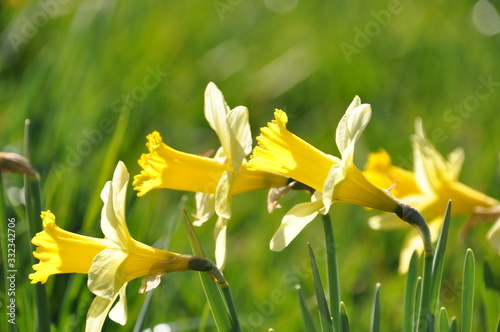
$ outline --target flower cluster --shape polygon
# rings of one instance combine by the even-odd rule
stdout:
[[[154,248],[133,239],[128,230],[125,220],[125,200],[129,175],[124,164],[120,161],[115,170],[112,181],[108,181],[101,192],[101,198],[104,204],[101,215],[101,228],[105,238],[94,238],[66,231],[56,225],[54,214],[49,211],[45,211],[41,214],[44,230],[36,235],[32,240],[33,244],[37,246],[34,256],[41,261],[33,267],[36,272],[29,275],[33,283],[45,283],[51,274],[76,273],[88,274],[88,287],[96,296],[92,303],[87,315],[86,331],[100,331],[107,315],[114,321],[125,326],[127,319],[126,287],[128,282],[139,277],[146,276],[139,292],[143,293],[157,287],[160,282],[160,276],[170,272],[194,270],[202,270],[211,263],[203,258],[175,253]],[[118,297],[118,302],[111,308]]]
[[[421,120],[417,118],[415,132],[411,139],[413,148],[414,166],[413,172],[392,165],[390,156],[383,150],[370,154],[363,173],[371,182],[382,188],[394,187],[390,192],[396,197],[409,203],[419,211],[428,223],[433,239],[436,239],[441,226],[443,213],[449,200],[453,201],[453,207],[451,211],[451,216],[466,215],[472,215],[477,208],[492,207],[499,205],[499,201],[469,187],[458,181],[459,176],[464,159],[464,151],[459,148],[450,153],[446,160],[425,136]],[[422,245],[417,232],[412,230],[408,235],[404,243],[400,258],[400,272],[405,272],[412,254],[416,250],[422,251]],[[397,229],[405,227],[393,214],[383,214],[369,218],[369,225],[375,229]]]
[[[213,158],[178,151],[164,143],[160,133],[155,131],[148,135],[146,146],[149,152],[142,155],[138,162],[142,170],[134,176],[133,185],[139,197],[154,189],[167,189],[194,192],[196,204],[195,225],[200,226],[216,213],[217,217],[214,229],[216,266],[208,259],[156,249],[133,239],[126,226],[125,203],[129,174],[124,164],[119,161],[111,181],[107,182],[101,193],[103,204],[100,223],[104,238],[94,238],[66,231],[56,226],[55,217],[49,210],[41,213],[44,229],[31,240],[37,248],[33,255],[41,262],[33,266],[35,272],[29,276],[33,283],[45,283],[50,275],[65,273],[80,273],[88,275],[88,289],[96,295],[88,312],[86,331],[100,331],[107,315],[114,321],[124,325],[127,319],[126,287],[128,282],[139,277],[145,277],[139,292],[143,293],[158,286],[162,275],[172,272],[194,270],[220,272],[226,261],[226,235],[228,223],[232,216],[231,204],[233,195],[261,189],[270,189],[269,210],[273,210],[282,195],[292,189],[306,189],[311,195],[311,200],[297,204],[286,213],[270,242],[270,250],[281,251],[319,214],[327,215],[333,202],[346,203],[384,211],[368,220],[373,229],[405,228],[409,224],[415,228],[406,238],[400,260],[400,271],[404,271],[414,250],[432,251],[432,239],[436,239],[446,205],[449,200],[453,201],[452,215],[473,215],[469,225],[484,217],[500,217],[500,202],[457,181],[465,155],[461,149],[457,149],[445,159],[425,136],[421,120],[416,121],[416,133],[411,137],[414,155],[414,170],[410,171],[394,166],[388,153],[383,150],[370,154],[363,172],[354,163],[355,146],[371,119],[371,107],[356,96],[347,109],[336,129],[335,140],[340,156],[330,155],[319,150],[287,129],[288,117],[284,111],[276,109],[273,120],[262,128],[255,149],[252,145],[248,108],[241,106],[230,109],[216,85],[209,82],[205,92],[204,116],[218,137],[220,145]],[[500,219],[487,235],[500,252]],[[9,163],[5,162],[1,166],[7,169]]]

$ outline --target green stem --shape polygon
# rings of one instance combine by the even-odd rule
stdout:
[[[42,204],[40,178],[39,174],[36,171],[35,174],[24,174],[25,195],[26,207],[27,229],[30,240],[35,233],[42,230],[42,224],[40,218],[40,214],[42,210]],[[50,332],[50,323],[49,319],[50,315],[49,305],[45,288],[42,284],[38,283],[34,285],[35,289],[36,317],[36,325],[37,331],[44,332]],[[24,149],[25,157],[30,161],[30,146],[29,127],[30,121],[26,119],[25,126]],[[30,257],[31,265],[35,264],[35,259],[31,254]],[[32,252],[35,249],[33,245],[29,242],[28,246]]]
[[[238,317],[236,309],[233,298],[231,294],[229,284],[226,282],[223,283],[219,283],[221,289],[227,305],[230,315],[232,323],[232,331],[237,332],[241,332],[241,328]]]
[[[332,224],[329,214],[327,214],[322,216],[325,239],[325,247],[327,258],[328,285],[330,305],[330,310],[333,320],[335,331],[340,331],[340,291],[337,259],[334,236]]]
[[[424,264],[423,268],[422,289],[418,322],[417,325],[417,331],[422,332],[434,331],[434,317],[431,311],[432,291],[432,274],[433,256],[433,252],[430,253],[424,253]]]

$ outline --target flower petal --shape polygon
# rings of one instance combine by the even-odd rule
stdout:
[[[336,142],[343,159],[344,159],[344,152],[349,145],[355,143],[361,135],[371,118],[371,108],[369,104],[362,104],[358,96],[356,96],[348,108],[337,126],[336,135]]]
[[[322,198],[325,210],[325,214],[328,213],[331,204],[332,204],[334,197],[335,186],[341,181],[345,178],[343,170],[343,164],[333,164],[324,183],[324,186],[322,194]]]
[[[125,325],[127,321],[128,311],[126,299],[126,284],[120,289],[119,294],[119,300],[111,310],[109,314],[110,319],[119,324],[123,326]]]
[[[217,134],[222,145],[229,152],[229,145],[225,145],[230,142],[229,135],[228,125],[226,119],[227,114],[230,110],[229,106],[227,105],[221,92],[216,85],[211,81],[207,86],[205,92],[205,104],[204,111],[206,119],[212,128]]]
[[[123,263],[128,256],[129,255],[118,248],[113,248],[109,247],[99,253],[94,259],[88,274],[88,281],[87,285],[91,292],[98,296],[108,299],[113,299],[126,282],[126,276],[123,267]]]
[[[226,238],[228,219],[221,217],[219,217],[214,228],[215,246],[215,257],[218,268],[222,270],[225,265],[226,259]]]
[[[271,250],[276,251],[282,251],[302,230],[306,226],[316,217],[318,213],[323,207],[323,202],[320,200],[316,201],[298,204],[294,207],[285,215],[279,228],[274,235],[270,243]]]
[[[497,251],[500,255],[500,219],[498,219],[488,232],[487,237],[491,244]]]
[[[125,198],[129,175],[125,165],[121,162],[119,162],[114,173],[113,180],[106,183],[101,193],[101,198],[104,203],[101,214],[101,228],[105,236],[114,243],[123,248],[128,248],[131,240],[131,236],[125,222]]]
[[[217,186],[215,197],[215,210],[218,216],[223,217],[227,219],[231,219],[231,203],[232,197],[230,194],[233,181],[234,177],[234,173],[230,171],[225,171],[222,175]]]
[[[252,138],[248,115],[248,109],[242,106],[238,106],[229,112],[227,119],[229,125],[229,129],[231,133],[231,144],[230,159],[236,172],[247,155],[249,155],[252,150]]]
[[[205,222],[214,214],[215,210],[215,194],[211,194],[198,192],[195,194],[196,208],[196,214],[194,215],[195,221],[193,221],[193,225],[197,226],[201,226]]]
[[[91,305],[87,314],[85,332],[100,332],[105,321],[107,315],[115,299],[107,299],[97,296],[96,296],[93,301]]]
[[[205,116],[210,125],[217,135],[220,141],[226,156],[231,162],[234,171],[237,172],[245,156],[250,153],[252,146],[252,141],[250,127],[248,120],[248,112],[247,108],[241,106],[231,110],[226,103],[222,94],[214,83],[209,83],[205,92]]]

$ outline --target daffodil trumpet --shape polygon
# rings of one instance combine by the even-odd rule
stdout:
[[[464,226],[462,234],[464,236],[469,227],[483,220],[495,218],[492,212],[493,207],[500,205],[499,201],[459,182],[459,177],[464,158],[464,150],[459,148],[451,152],[447,158],[441,155],[425,135],[421,119],[417,119],[415,123],[415,134],[411,136],[414,158],[414,166],[413,171],[406,170],[393,165],[389,154],[382,150],[370,154],[363,174],[379,188],[386,188],[390,185],[395,185],[391,193],[397,198],[409,203],[419,211],[427,222],[432,238],[437,239],[442,223],[442,213],[446,208],[449,200],[453,201],[454,207],[451,211],[451,217],[462,215],[473,215]],[[412,255],[414,251],[428,250],[425,244],[423,249],[419,238],[423,234],[412,231],[406,237],[401,252],[399,270],[402,273],[406,272]],[[388,214],[380,214],[370,218],[368,222],[373,229],[396,229],[404,227],[394,215]],[[491,240],[491,233],[487,236]],[[477,211],[486,211],[481,214]]]
[[[261,128],[261,135],[257,138],[258,146],[254,148],[247,169],[255,171],[268,171],[278,173],[297,181],[296,187],[302,184],[313,191],[311,202],[301,203],[292,208],[284,217],[280,226],[271,240],[270,246],[272,250],[279,251],[285,248],[301,231],[308,224],[319,214],[327,215],[332,203],[339,202],[357,205],[393,213],[407,222],[420,229],[424,242],[429,243],[427,226],[421,216],[407,204],[397,199],[387,190],[381,189],[369,181],[353,162],[355,144],[360,137],[371,117],[371,107],[367,104],[361,104],[360,98],[356,96],[346,111],[339,123],[336,132],[336,143],[342,158],[326,154],[292,133],[287,128],[288,117],[282,110],[276,109],[274,114],[275,119],[267,124],[267,127]],[[273,199],[282,193],[273,193]]]
[[[252,140],[247,107],[239,106],[231,109],[227,104],[222,93],[214,83],[209,83],[205,91],[204,115],[207,121],[218,137],[221,145],[212,159],[204,156],[186,153],[176,150],[164,143],[160,133],[155,131],[147,136],[147,146],[149,153],[143,154],[138,162],[142,169],[140,173],[134,177],[133,187],[138,191],[138,196],[142,196],[152,190],[161,188],[195,192],[196,210],[194,225],[199,227],[208,220],[215,213],[218,217],[214,228],[215,248],[215,256],[218,267],[223,268],[226,257],[226,233],[228,222],[232,215],[231,207],[233,195],[261,189],[266,189],[286,186],[288,178],[282,175],[264,170],[260,171],[250,171],[247,166],[246,158],[252,150]]]
[[[126,325],[127,317],[126,288],[128,281],[145,276],[139,291],[140,294],[153,289],[159,285],[161,276],[168,273],[193,270],[208,272],[219,284],[224,284],[225,280],[215,264],[207,258],[180,254],[151,247],[132,238],[125,223],[125,200],[129,175],[124,163],[119,162],[115,170],[112,181],[108,181],[101,192],[101,198],[104,204],[101,214],[101,228],[105,238],[89,237],[64,230],[57,226],[54,214],[49,211],[44,211],[40,214],[43,221],[43,231],[37,233],[31,242],[37,247],[33,255],[40,262],[32,267],[36,272],[29,275],[32,283],[45,283],[50,275],[56,274],[75,273],[88,274],[88,289],[96,295],[87,314],[86,331],[100,331],[107,315],[114,321],[122,325]],[[118,302],[112,307],[118,298]]]

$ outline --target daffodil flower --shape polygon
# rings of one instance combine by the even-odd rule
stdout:
[[[228,221],[231,217],[231,202],[234,195],[253,190],[285,186],[288,181],[286,177],[266,171],[253,172],[248,170],[245,158],[252,150],[252,141],[247,108],[242,106],[230,109],[226,103],[222,94],[215,84],[209,83],[205,92],[205,117],[218,136],[221,146],[216,153],[214,158],[208,158],[178,151],[163,143],[162,138],[157,131],[147,136],[149,154],[142,154],[139,164],[143,169],[140,174],[134,177],[134,189],[138,191],[138,196],[143,196],[152,189],[163,188],[196,192],[196,199],[197,209],[195,225],[199,226],[209,219],[215,212],[219,216],[215,225],[214,234],[216,241],[216,262],[221,268],[225,263],[226,232]]]
[[[390,212],[396,212],[400,206],[399,202],[386,191],[379,189],[367,180],[359,169],[354,165],[353,158],[355,145],[369,121],[371,116],[371,109],[369,104],[361,104],[360,98],[356,96],[338,125],[336,132],[336,142],[342,158],[335,157],[324,153],[287,130],[286,125],[288,121],[287,115],[282,111],[277,109],[274,114],[276,118],[265,127],[261,129],[261,135],[257,138],[258,146],[254,148],[248,168],[252,170],[266,170],[282,174],[306,185],[316,190],[311,202],[301,203],[292,208],[284,217],[281,225],[271,240],[270,246],[272,250],[279,251],[285,248],[300,232],[307,225],[320,213],[324,214],[328,213],[330,206],[333,202],[341,202],[379,209]]]
[[[189,255],[183,255],[154,248],[132,239],[125,222],[125,198],[129,175],[124,164],[120,161],[115,170],[112,181],[108,181],[101,193],[101,198],[104,203],[101,216],[101,228],[105,236],[104,239],[85,236],[66,231],[58,227],[55,222],[55,216],[49,211],[45,211],[41,214],[44,230],[36,235],[32,240],[33,244],[37,246],[34,256],[41,261],[33,267],[36,272],[29,275],[33,283],[45,283],[50,275],[66,273],[77,273],[88,274],[88,287],[96,295],[87,314],[86,331],[100,331],[108,313],[110,318],[117,323],[125,325],[127,319],[126,286],[129,281],[142,276],[146,276],[140,289],[141,293],[153,289],[159,284],[161,275],[174,271],[203,270],[210,261]],[[118,301],[111,311],[112,306],[119,297]]]
[[[386,188],[389,183],[395,186],[391,193],[395,196],[409,203],[419,211],[428,223],[433,239],[437,239],[438,234],[442,224],[443,215],[449,200],[452,200],[451,216],[472,214],[477,207],[491,207],[500,203],[496,200],[459,182],[458,179],[464,158],[463,149],[457,149],[450,153],[447,160],[438,152],[425,136],[421,120],[416,120],[416,134],[412,136],[412,141],[414,157],[414,173],[392,165],[387,153],[372,154],[369,158],[364,175],[380,188]],[[400,272],[406,272],[413,251],[422,249],[418,233],[412,230],[408,235],[404,243],[400,256]],[[396,229],[406,227],[391,214],[381,214],[368,219],[370,226],[375,229]]]

